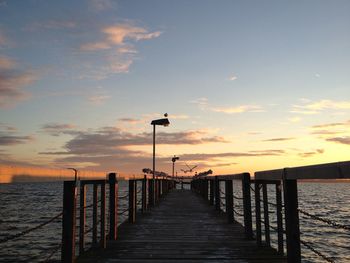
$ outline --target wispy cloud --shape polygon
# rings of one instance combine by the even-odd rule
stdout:
[[[295,140],[295,138],[293,137],[281,137],[279,138],[274,138],[263,140],[263,142],[282,142],[286,141]]]
[[[6,132],[16,132],[17,130],[17,128],[11,125],[5,123],[1,123],[0,121],[0,134]]]
[[[0,133],[0,146],[11,146],[19,144],[24,144],[28,142],[33,140],[33,137],[31,136],[25,136],[7,135],[1,135]]]
[[[41,127],[41,131],[42,131],[49,134],[53,136],[58,136],[63,133],[71,132],[72,130],[76,129],[76,126],[72,124],[53,123],[49,123],[47,124],[46,124]]]
[[[84,52],[96,53],[97,52],[108,52],[108,56],[104,55],[103,57],[106,57],[105,64],[92,70],[92,74],[89,72],[88,76],[98,79],[102,79],[107,77],[112,74],[128,73],[131,66],[136,58],[138,52],[135,47],[135,43],[143,40],[147,40],[159,37],[162,32],[158,31],[151,32],[143,27],[136,26],[130,23],[124,23],[103,27],[100,32],[104,37],[96,41],[84,43],[80,46],[80,50]]]
[[[299,156],[305,158],[312,157],[316,155],[322,154],[326,151],[323,149],[316,149],[315,151],[305,152],[299,153]]]
[[[138,123],[142,120],[134,118],[133,118],[122,118],[118,119],[120,122],[131,123]]]
[[[292,113],[305,114],[307,115],[318,114],[325,110],[349,110],[350,108],[350,101],[343,101],[325,100],[322,100],[318,101],[313,101],[315,102],[309,101],[304,101],[304,103],[300,105],[293,105],[293,109],[291,111]]]
[[[313,129],[319,129],[332,128],[336,128],[340,127],[342,128],[346,127],[350,127],[350,120],[346,120],[348,121],[342,122],[331,123],[316,125],[312,126]]]
[[[334,142],[347,145],[350,145],[350,136],[346,136],[342,137],[337,137],[327,138],[326,141]]]
[[[248,112],[262,112],[264,111],[261,106],[255,105],[238,105],[240,106],[230,107],[212,107],[211,110],[215,112],[219,112],[229,114],[236,114]]]
[[[102,105],[106,100],[110,99],[110,96],[108,95],[93,95],[88,98],[89,102],[93,105]]]
[[[101,11],[109,9],[113,7],[113,4],[117,1],[112,2],[111,0],[90,0],[90,4],[93,9],[97,11]]]
[[[236,75],[232,74],[229,78],[230,81],[233,81],[238,79],[238,77]]]
[[[37,74],[32,71],[23,71],[18,69],[12,68],[13,64],[9,61],[4,61],[3,59],[0,69],[0,107],[4,108],[5,107],[10,107],[20,101],[24,100],[30,96],[29,92],[24,91],[24,87],[25,87],[33,83],[37,78]]]
[[[206,110],[223,113],[228,114],[236,114],[248,112],[264,112],[264,110],[261,106],[257,105],[241,105],[230,107],[222,107],[210,105],[208,99],[204,97],[193,100],[189,102],[195,104],[202,110]]]
[[[2,31],[0,27],[0,48],[8,45],[9,44],[9,40],[8,39],[5,35],[3,31]]]
[[[47,30],[51,30],[68,29],[72,29],[77,27],[77,26],[76,22],[72,21],[64,20],[48,20],[44,22],[34,22],[28,25],[23,29],[27,31]]]
[[[101,31],[104,34],[105,38],[101,40],[96,42],[85,43],[79,48],[83,51],[94,51],[102,49],[110,49],[116,46],[118,47],[117,51],[124,53],[129,53],[131,52],[124,52],[126,51],[134,50],[131,53],[135,53],[136,51],[131,43],[127,44],[126,41],[133,41],[148,40],[154,38],[156,38],[160,36],[162,32],[159,31],[151,32],[144,28],[131,25],[132,24],[116,24],[116,25],[104,27]]]

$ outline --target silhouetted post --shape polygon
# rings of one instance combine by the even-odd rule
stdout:
[[[210,205],[214,205],[214,179],[210,179],[209,182],[210,186],[209,201]]]
[[[106,187],[104,182],[102,185],[101,183],[101,219],[100,232],[101,238],[100,243],[100,247],[105,248],[106,248],[106,235],[105,231],[106,219]]]
[[[228,223],[232,223],[234,222],[233,201],[233,184],[232,180],[225,180],[225,199],[226,211]]]
[[[93,227],[92,234],[92,243],[95,248],[97,245],[97,219],[98,199],[98,186],[99,185],[95,184],[93,186],[93,224],[92,229]]]
[[[265,241],[267,246],[271,246],[270,235],[270,231],[269,214],[268,200],[267,189],[267,184],[265,183],[262,184],[263,192],[263,197],[264,215],[264,221],[265,237]]]
[[[300,237],[299,219],[298,208],[297,180],[283,179],[284,192],[285,212],[286,235],[287,253],[287,259],[288,263],[297,263],[301,262]]]
[[[252,219],[251,199],[250,182],[250,174],[248,173],[244,173],[242,179],[242,190],[243,200],[244,218],[244,222],[245,234],[246,238],[251,239],[253,238]]]
[[[260,183],[257,181],[255,181],[255,203],[256,221],[256,237],[257,245],[260,246],[261,246],[262,241],[261,234],[261,215],[260,196]]]
[[[142,181],[142,213],[145,213],[147,209],[147,177],[148,176],[144,175],[144,179]]]
[[[208,179],[204,179],[204,189],[203,196],[207,202],[208,198]]]
[[[86,212],[86,186],[85,184],[81,184],[80,187],[80,209],[79,228],[79,255],[81,255],[84,253],[85,239]]]
[[[109,177],[109,192],[110,190],[109,199],[109,214],[110,212],[109,219],[109,240],[116,240],[117,238],[118,214],[117,216],[118,206],[118,183],[116,177],[116,173],[110,173],[108,179]]]
[[[154,195],[154,181],[155,180],[152,179],[148,180],[148,192],[149,206],[152,206],[150,207],[154,206],[154,199],[153,201]]]
[[[283,227],[282,208],[282,188],[281,183],[279,180],[277,184],[276,182],[276,206],[277,219],[278,239],[278,250],[279,254],[283,255],[284,253],[284,243],[283,238],[284,240],[283,231]]]
[[[63,208],[62,231],[62,242],[61,257],[61,261],[65,263],[71,263],[75,261],[75,240],[76,218],[76,197],[77,199],[76,182],[74,181],[64,181],[63,200]]]
[[[221,203],[220,196],[220,182],[217,176],[215,176],[215,185],[214,183],[215,189],[215,210],[220,211],[220,201]]]
[[[129,223],[135,223],[136,219],[136,187],[135,180],[129,180]]]

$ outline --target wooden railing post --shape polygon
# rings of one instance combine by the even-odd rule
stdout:
[[[150,206],[154,206],[154,181],[153,179],[149,179],[148,182],[148,194],[149,204]]]
[[[147,177],[148,176],[144,175],[144,179],[142,181],[142,213],[145,213],[147,209]]]
[[[110,173],[108,177],[109,181],[109,192],[110,190],[109,197],[109,240],[116,240],[117,238],[117,234],[118,218],[117,214],[118,208],[118,183],[116,177],[116,173]]]
[[[260,246],[261,246],[262,240],[261,233],[262,235],[261,228],[261,216],[260,191],[260,183],[257,181],[255,181],[255,205],[256,223],[256,237],[257,245]]]
[[[279,180],[277,184],[276,182],[276,209],[277,219],[278,239],[278,253],[281,255],[285,254],[284,253],[284,242],[283,237],[284,239],[283,231],[283,227],[282,208],[282,186],[280,181]]]
[[[136,187],[135,180],[129,180],[129,223],[135,223],[136,219]]]
[[[214,179],[210,179],[209,182],[210,189],[208,190],[210,191],[209,194],[209,203],[210,205],[214,205]]]
[[[207,201],[208,199],[208,182],[209,180],[208,179],[204,179],[204,191],[203,195],[205,200]]]
[[[215,176],[215,185],[214,183],[215,191],[215,210],[220,211],[220,202],[221,204],[220,195],[220,182],[217,176]]]
[[[297,263],[301,262],[300,237],[299,219],[298,208],[297,180],[284,179],[283,182],[284,191],[285,213],[286,236],[287,252],[287,263]],[[286,169],[284,174],[286,176]]]
[[[265,241],[267,246],[271,246],[270,235],[270,230],[269,213],[268,201],[267,188],[267,184],[265,183],[262,184],[263,194],[263,198],[264,216],[264,225]]]
[[[62,231],[62,242],[61,257],[61,261],[65,263],[71,263],[75,261],[75,240],[76,218],[76,198],[77,200],[76,181],[64,181],[63,200],[63,208]]]
[[[97,245],[97,227],[98,221],[97,217],[98,217],[97,213],[98,205],[98,184],[94,184],[93,187],[93,222],[92,239],[92,244],[95,248]]]
[[[225,180],[225,200],[226,212],[228,223],[232,223],[234,222],[233,201],[233,184],[232,180]]]
[[[244,216],[244,221],[245,235],[247,239],[251,239],[253,238],[252,219],[251,198],[250,181],[250,174],[248,173],[244,173],[242,179],[242,188]]]
[[[86,186],[83,182],[80,186],[80,202],[79,229],[79,255],[81,255],[84,253],[85,241],[85,236],[86,216]]]
[[[102,248],[106,248],[106,235],[105,231],[106,227],[106,186],[104,182],[102,185],[101,183],[101,216],[100,235],[101,235],[100,246]]]

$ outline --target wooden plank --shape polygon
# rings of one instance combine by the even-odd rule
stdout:
[[[278,254],[276,250],[266,247],[258,247],[254,240],[247,239],[244,234],[244,227],[239,224],[228,224],[226,215],[218,212],[199,195],[187,190],[174,190],[168,193],[164,200],[150,212],[140,216],[134,224],[124,223],[119,229],[119,239],[115,241],[109,241],[107,249],[102,251],[91,251],[79,258],[77,262],[159,262],[237,262],[246,263],[269,262],[273,263],[286,262],[286,258]]]

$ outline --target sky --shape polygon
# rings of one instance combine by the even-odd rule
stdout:
[[[196,166],[195,171],[199,172],[211,169],[218,175],[349,160],[350,152],[350,2],[346,0],[266,1],[159,0],[141,1],[132,0],[124,1],[100,0],[72,1],[34,0],[0,0],[0,165],[44,167],[51,169],[73,167],[79,169],[104,172],[111,171],[136,174],[152,166],[152,120],[160,118],[167,112],[170,123],[168,127],[156,126],[156,169],[170,174],[172,167],[171,158],[175,155],[181,158],[175,164],[179,175],[190,166]]]

